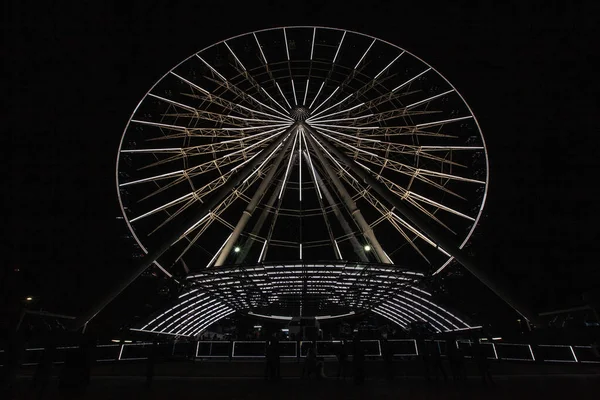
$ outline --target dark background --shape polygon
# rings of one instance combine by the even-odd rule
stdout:
[[[77,312],[126,268],[127,249],[118,244],[124,228],[114,219],[120,214],[116,194],[114,169],[118,144],[124,127],[136,104],[156,80],[185,57],[215,42],[252,30],[285,25],[321,25],[353,30],[387,40],[415,54],[443,73],[463,95],[479,120],[489,149],[490,183],[486,212],[471,248],[484,266],[501,275],[538,311],[583,304],[582,292],[598,290],[597,244],[599,151],[598,108],[598,9],[581,3],[565,6],[503,5],[473,8],[466,2],[453,2],[442,7],[432,2],[300,2],[185,2],[172,0],[163,2],[137,1],[60,2],[6,1],[3,14],[4,70],[9,85],[3,87],[4,112],[3,128],[7,151],[3,195],[5,202],[3,291],[17,296],[32,293],[44,307]],[[463,303],[488,307],[497,300],[467,276],[449,280],[451,293]]]

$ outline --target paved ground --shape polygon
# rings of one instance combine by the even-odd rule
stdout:
[[[600,365],[513,363],[496,363],[492,365],[495,385],[485,386],[477,375],[477,370],[472,363],[467,363],[468,380],[462,384],[446,383],[442,380],[428,382],[422,377],[423,367],[418,361],[394,363],[395,379],[389,382],[381,378],[386,375],[381,361],[366,362],[367,380],[362,386],[356,386],[349,377],[346,381],[330,378],[317,381],[296,378],[301,374],[302,364],[295,362],[285,362],[280,366],[283,378],[280,382],[264,381],[264,361],[239,361],[164,362],[156,365],[156,377],[150,389],[145,386],[146,362],[96,364],[92,370],[91,382],[84,393],[77,397],[71,397],[64,393],[59,392],[57,376],[61,369],[58,365],[54,368],[53,376],[44,399],[80,398],[85,399],[170,399],[268,399],[277,397],[284,400],[297,399],[435,399],[573,399],[600,399]],[[14,399],[37,399],[32,383],[33,368],[20,370],[15,392]],[[329,376],[337,376],[337,362],[326,362],[325,372]],[[1,400],[10,398],[0,393]]]
[[[278,382],[269,382],[255,378],[157,377],[149,390],[143,378],[138,376],[128,377],[100,376],[93,377],[92,381],[83,396],[74,398],[95,399],[203,399],[268,399],[272,398],[293,399],[452,399],[594,399],[600,398],[600,378],[596,375],[570,375],[534,376],[497,376],[495,386],[484,386],[480,380],[473,377],[468,379],[462,386],[451,383],[427,383],[421,378],[414,377],[395,380],[391,382],[375,379],[369,379],[361,386],[356,386],[351,380],[343,381],[328,379],[319,381],[294,378],[284,379]],[[33,392],[30,386],[30,378],[21,377],[15,399],[34,399]],[[58,392],[56,381],[52,381],[45,399],[70,398]]]

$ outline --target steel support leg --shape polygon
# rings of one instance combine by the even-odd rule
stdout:
[[[391,264],[391,260],[387,257],[369,224],[366,221],[362,215],[356,204],[337,175],[333,173],[331,168],[324,156],[313,141],[311,135],[306,135],[308,140],[324,170],[329,176],[344,203],[345,203],[348,210],[357,223],[362,233],[369,242],[369,245],[372,246],[380,262],[388,264]],[[312,134],[314,130],[303,124],[307,131]]]
[[[206,202],[200,204],[194,215],[173,228],[173,230],[162,240],[160,245],[151,250],[145,257],[141,258],[135,267],[124,277],[113,286],[110,291],[95,304],[85,313],[76,319],[74,328],[77,329],[92,319],[107,305],[113,300],[151,265],[163,254],[189,229],[199,220],[212,210],[216,206],[233,190],[243,182],[268,156],[272,154],[288,135],[295,131],[298,127],[298,122],[285,131],[268,146],[236,173],[231,176]]]
[[[290,135],[290,140],[287,141],[274,161],[271,168],[262,181],[243,213],[235,227],[228,241],[221,252],[214,265],[216,267],[222,266],[226,260],[239,237],[255,210],[257,205],[264,195],[265,191],[275,175],[279,166],[291,144],[293,142]]]
[[[316,130],[303,123],[303,128],[315,138],[344,164],[349,167],[352,172],[395,208],[401,215],[412,223],[439,246],[452,256],[485,285],[501,298],[525,318],[535,321],[536,317],[534,313],[511,294],[509,292],[505,286],[499,284],[492,279],[485,270],[475,263],[473,259],[464,252],[452,239],[440,234],[431,227],[424,218],[414,211],[398,197],[392,194],[389,190],[367,171],[359,166],[348,156],[344,152],[333,145]]]

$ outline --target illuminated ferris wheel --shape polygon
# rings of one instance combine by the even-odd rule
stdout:
[[[432,274],[440,273],[454,257],[429,232],[433,230],[452,239],[461,248],[467,243],[481,215],[486,197],[488,176],[486,146],[476,119],[462,96],[440,73],[411,53],[385,41],[351,31],[317,27],[285,27],[252,32],[219,42],[187,58],[163,76],[140,101],[129,121],[122,138],[117,163],[117,184],[124,217],[139,245],[167,275],[190,276],[203,271],[239,265],[290,264],[321,260],[397,266]],[[421,224],[413,222],[416,214]]]

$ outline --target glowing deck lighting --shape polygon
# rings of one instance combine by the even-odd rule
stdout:
[[[241,248],[237,246],[234,248],[234,252],[237,253],[239,253],[241,249],[239,249]]]
[[[535,358],[531,345],[528,345],[529,350],[532,357],[532,361],[535,361]]]
[[[575,362],[579,362],[574,351],[573,346],[569,346],[570,349],[573,356]]]
[[[334,57],[332,63],[333,64],[335,64],[337,58],[343,42],[346,35],[347,31],[344,31],[344,32],[341,39]]]
[[[369,245],[365,245],[364,248],[364,250],[368,252],[371,251],[371,246]]]
[[[26,297],[26,301],[32,301],[33,299],[33,297]]]
[[[304,98],[303,101],[302,105],[304,106],[306,103],[307,96],[308,92],[309,84],[310,79],[307,79],[305,90]]]
[[[355,66],[354,69],[355,71],[359,65],[365,57],[373,45],[375,44],[376,40],[375,38],[372,43],[369,46],[363,55],[359,60]]]

